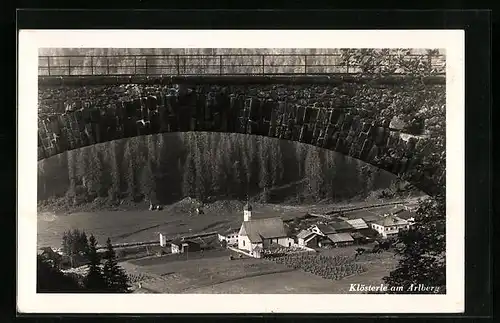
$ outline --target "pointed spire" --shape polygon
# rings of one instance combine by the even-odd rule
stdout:
[[[252,208],[249,201],[249,197],[247,194],[247,202],[244,207],[244,210],[247,211],[251,211],[252,209]]]

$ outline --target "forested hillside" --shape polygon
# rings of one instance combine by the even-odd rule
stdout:
[[[204,201],[233,198],[237,199],[256,198],[266,202],[336,200],[367,196],[373,190],[388,188],[394,183],[395,177],[360,161],[346,157],[341,154],[304,144],[264,137],[235,134],[187,132],[145,136],[114,141],[67,152],[39,162],[38,189],[38,200],[43,204],[55,197],[64,198],[68,205],[79,205],[99,199],[110,202],[125,199],[138,201],[145,200],[167,204],[188,196],[197,198]]]

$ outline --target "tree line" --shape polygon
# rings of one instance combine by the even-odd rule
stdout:
[[[106,250],[101,255],[98,251],[97,241],[92,234],[87,240],[86,232],[76,230],[71,230],[64,233],[62,241],[62,251],[64,256],[54,253],[38,256],[37,271],[37,292],[81,292],[104,293],[128,293],[130,287],[128,277],[122,267],[118,266],[116,254],[109,237],[106,242]],[[61,266],[63,261],[63,257],[70,257],[71,267],[77,266],[74,262],[74,258],[79,256],[80,260],[88,265],[88,271],[82,280],[74,276],[68,275],[60,271]]]
[[[367,195],[374,190],[390,188],[396,177],[358,160],[347,157],[341,154],[305,144],[258,136],[234,134],[188,132],[145,136],[104,143],[67,152],[39,162],[38,183],[39,201],[55,197],[65,197],[72,206],[100,199],[112,201],[128,198],[138,201],[149,200],[155,203],[167,204],[185,197],[195,197],[203,201],[221,198],[241,199],[258,195],[264,202],[281,202],[292,196],[302,201],[337,200]],[[288,189],[275,189],[289,185]]]

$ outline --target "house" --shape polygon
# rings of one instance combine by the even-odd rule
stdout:
[[[403,210],[395,214],[398,218],[408,221],[410,224],[415,222],[416,213],[415,215],[415,213],[408,210]]]
[[[406,220],[400,218],[393,215],[389,215],[371,224],[372,228],[378,232],[381,236],[385,238],[397,236],[400,230],[405,230],[409,229],[410,223]]]
[[[332,243],[334,247],[341,247],[349,245],[353,245],[354,241],[353,237],[348,233],[334,233],[336,234],[332,234],[328,235],[328,238]]]
[[[171,250],[172,254],[189,252],[193,252],[200,251],[201,247],[200,243],[190,240],[178,239],[176,239],[171,242]]]
[[[231,228],[227,230],[222,232],[223,233],[218,233],[218,240],[221,242],[225,241],[227,245],[232,246],[234,245],[238,245],[238,243],[239,229],[237,229]]]
[[[297,234],[297,241],[298,245],[303,246],[310,247],[308,248],[313,248],[317,246],[319,241],[318,240],[318,233],[307,230],[303,230]]]
[[[59,266],[63,260],[63,256],[56,252],[50,247],[43,247],[39,249],[38,255],[39,255],[50,263],[55,266]]]
[[[315,233],[322,236],[326,236],[329,234],[337,233],[336,232],[336,231],[332,226],[321,223],[317,223],[319,224],[315,224],[309,227],[307,230]]]
[[[346,221],[344,220],[339,220],[341,221],[331,222],[329,224],[334,230],[335,231],[331,233],[336,233],[351,232],[355,230],[353,226]]]
[[[345,221],[350,225],[356,230],[360,230],[367,229],[368,227],[367,223],[362,219],[361,218],[358,218],[354,219],[349,219]]]
[[[244,219],[238,233],[238,248],[244,250],[251,252],[257,247],[264,249],[272,243],[276,243],[280,245],[288,247],[292,246],[294,242],[293,239],[287,236],[284,224],[281,218],[276,217],[268,218],[252,219],[252,209],[248,202],[244,208]]]

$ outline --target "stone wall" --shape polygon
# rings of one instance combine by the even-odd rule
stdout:
[[[361,90],[348,84],[340,88],[327,85],[254,85],[238,86],[216,85],[199,85],[193,86],[173,84],[165,86],[145,85],[141,86],[135,85],[108,87],[43,88],[39,91],[41,114],[39,120],[39,160],[65,151],[112,140],[151,134],[169,132],[204,131],[244,133],[296,141],[334,150],[359,159],[396,174],[404,173],[417,166],[419,146],[425,145],[425,139],[417,136],[406,136],[404,140],[399,132],[389,128],[390,119],[379,112],[392,103],[382,95],[379,102],[363,102],[363,97],[357,94]]]

